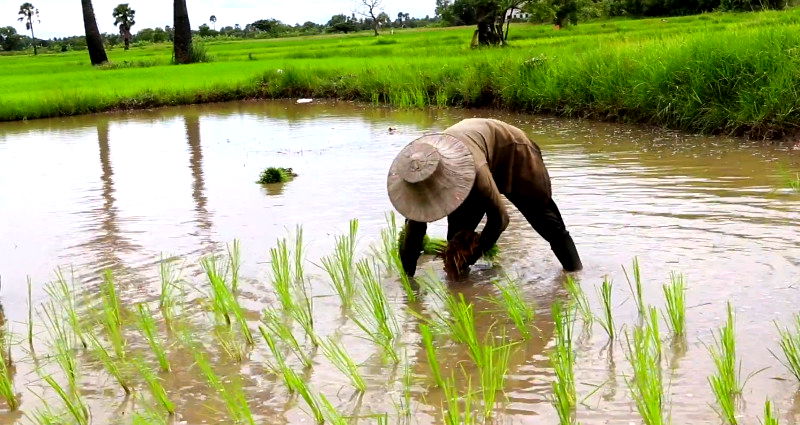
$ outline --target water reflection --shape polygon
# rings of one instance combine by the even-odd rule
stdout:
[[[186,134],[186,138],[189,148],[189,167],[191,171],[192,183],[192,198],[194,202],[195,221],[203,247],[209,251],[213,249],[214,243],[210,235],[213,224],[210,212],[208,211],[203,169],[203,153],[200,134],[200,119],[198,115],[190,115],[188,114],[183,117]]]

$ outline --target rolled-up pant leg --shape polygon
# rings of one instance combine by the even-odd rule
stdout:
[[[533,197],[515,196],[507,197],[523,215],[536,232],[544,238],[550,245],[553,252],[566,271],[576,271],[582,269],[582,263],[572,238],[566,228],[558,208],[552,198],[544,200]]]

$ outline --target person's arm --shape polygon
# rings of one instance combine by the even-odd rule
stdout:
[[[410,277],[414,276],[416,269],[417,261],[421,254],[423,249],[423,242],[427,227],[427,223],[414,221],[406,219],[405,225],[399,241],[399,254],[404,272]]]
[[[478,191],[486,203],[486,214],[487,220],[479,238],[478,252],[474,253],[469,264],[474,264],[481,256],[495,245],[501,234],[506,228],[510,219],[502,200],[501,195],[487,166],[483,166],[478,169],[476,176],[475,186]]]

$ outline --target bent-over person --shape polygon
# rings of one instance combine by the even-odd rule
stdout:
[[[409,276],[414,276],[417,261],[423,251],[423,241],[428,223],[447,217],[448,223],[447,237],[448,246],[444,254],[445,269],[450,276],[462,277],[469,273],[469,267],[494,246],[509,220],[501,195],[505,196],[522,214],[534,229],[549,243],[552,250],[566,272],[580,270],[582,266],[577,250],[552,197],[550,179],[538,146],[528,138],[522,130],[498,120],[473,118],[464,120],[439,133],[422,136],[409,144],[396,157],[390,169],[387,184],[390,199],[395,208],[407,219],[399,248],[403,267]],[[474,232],[484,216],[488,219],[481,233]]]

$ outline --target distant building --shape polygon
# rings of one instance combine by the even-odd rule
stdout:
[[[530,18],[531,14],[522,10],[521,7],[525,5],[525,3],[523,3],[518,7],[507,10],[505,18],[506,20],[510,19],[515,20],[526,20]]]

